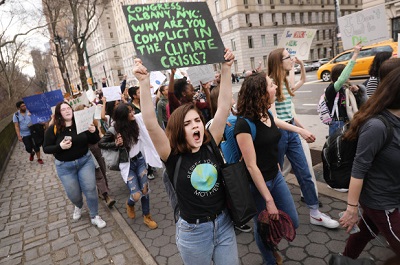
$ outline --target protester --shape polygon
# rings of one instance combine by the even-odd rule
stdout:
[[[376,54],[372,63],[369,70],[369,74],[370,76],[364,83],[366,87],[366,92],[368,97],[371,97],[372,95],[375,91],[380,81],[379,78],[379,70],[382,63],[392,57],[392,52],[380,52]]]
[[[219,144],[222,137],[231,102],[232,92],[232,86],[230,78],[230,69],[233,62],[234,56],[229,49],[225,49],[224,57],[226,61],[222,64],[221,85],[218,107],[209,131],[205,131],[205,122],[200,112],[191,101],[175,109],[170,118],[165,132],[157,125],[155,112],[151,106],[150,85],[149,74],[139,59],[135,60],[134,74],[140,83],[143,119],[156,149],[166,167],[170,180],[174,176],[175,164],[181,158],[181,164],[177,178],[176,187],[176,192],[180,209],[180,216],[176,225],[176,243],[184,264],[210,264],[212,260],[215,265],[226,264],[239,264],[236,238],[231,218],[227,212],[225,199],[226,195],[218,171],[217,159],[212,151],[207,146],[212,140]],[[199,194],[208,194],[203,197]]]
[[[328,107],[330,113],[334,113],[332,122],[329,126],[329,136],[333,135],[336,130],[343,127],[345,123],[349,120],[346,109],[346,98],[344,85],[348,81],[362,46],[358,43],[354,48],[353,54],[347,65],[342,64],[338,64],[333,67],[331,74],[331,84],[326,88],[325,93],[326,103]],[[348,86],[351,92],[357,92],[359,88],[356,86]],[[334,104],[337,92],[339,92],[339,97],[336,105]],[[332,112],[333,108],[337,111]]]
[[[357,149],[353,164],[346,209],[340,221],[341,225],[349,232],[357,222],[360,229],[358,233],[351,234],[347,242],[343,255],[354,259],[358,257],[369,241],[381,233],[397,256],[400,256],[400,214],[399,210],[400,194],[400,180],[399,176],[400,168],[399,158],[400,154],[400,66],[390,72],[381,82],[375,92],[364,106],[355,115],[348,130],[345,135],[345,140],[357,140]],[[376,115],[382,115],[391,125],[393,132],[390,143],[386,146],[386,141],[389,136],[389,129],[382,120],[378,119]],[[358,221],[359,208],[362,208],[362,219]]]
[[[250,188],[256,203],[257,211],[257,215],[253,218],[254,222],[254,234],[256,243],[262,255],[264,262],[269,265],[275,265],[279,256],[275,250],[267,248],[263,243],[257,227],[257,219],[259,214],[266,208],[272,220],[278,220],[278,209],[283,211],[289,215],[293,223],[294,227],[298,228],[298,217],[295,205],[289,189],[278,167],[278,144],[281,134],[275,124],[273,116],[268,110],[275,100],[276,86],[268,76],[264,73],[254,73],[245,79],[238,94],[237,115],[239,116],[234,131],[239,147],[241,151],[247,168],[251,176]],[[256,137],[253,143],[250,127],[244,118],[251,120],[256,125]]]
[[[301,143],[298,133],[300,133],[307,142],[311,142],[315,141],[315,136],[311,134],[302,127],[297,118],[293,116],[292,109],[292,97],[294,93],[305,81],[300,79],[300,83],[294,84],[288,77],[288,72],[293,70],[295,60],[303,69],[304,67],[303,62],[294,57],[294,61],[288,51],[282,48],[273,50],[269,55],[268,60],[268,75],[276,83],[277,87],[275,109],[272,106],[272,111],[276,113],[277,118],[275,122],[280,130],[281,136],[278,146],[278,161],[281,169],[283,168],[284,156],[286,155],[290,162],[301,189],[305,201],[310,211],[310,223],[314,225],[320,225],[329,228],[337,228],[339,223],[319,211],[319,203],[316,191],[303,149]],[[305,76],[305,70],[304,69],[302,71]]]
[[[25,103],[23,101],[19,101],[15,104],[18,110],[13,116],[13,121],[16,133],[19,141],[24,143],[25,149],[30,155],[29,160],[32,161],[34,160],[34,156],[36,153],[38,163],[43,165],[43,160],[41,159],[40,148],[39,143],[35,142],[32,136],[29,128],[32,124],[30,114],[26,107]]]
[[[88,144],[94,144],[98,142],[99,138],[99,132],[93,124],[90,125],[87,131],[77,134],[73,111],[69,104],[65,102],[61,102],[56,105],[54,117],[54,125],[52,125],[46,130],[43,148],[44,152],[49,154],[53,154],[55,158],[55,164],[58,176],[62,183],[68,197],[75,206],[73,216],[73,220],[77,220],[81,218],[81,211],[83,204],[82,191],[85,195],[91,218],[91,223],[99,228],[106,227],[106,222],[102,220],[98,213],[98,200],[95,175],[95,166],[91,154],[88,149]]]
[[[149,186],[146,167],[146,163],[141,147],[147,148],[141,142],[143,137],[140,134],[138,123],[136,122],[133,107],[129,104],[120,104],[115,111],[114,116],[114,126],[116,134],[115,135],[109,130],[99,142],[99,147],[105,149],[114,149],[121,147],[125,148],[129,155],[126,159],[126,162],[120,155],[120,163],[121,175],[130,190],[130,196],[126,203],[127,214],[129,218],[133,219],[136,217],[135,210],[135,205],[139,200],[141,201],[144,224],[151,229],[156,229],[158,226],[156,222],[152,219],[150,212]],[[128,169],[126,171],[121,168],[121,164],[126,164]]]
[[[160,94],[160,98],[158,102],[157,103],[157,120],[160,126],[160,127],[165,129],[167,125],[167,120],[168,122],[166,107],[168,103],[168,86],[164,85],[161,85],[159,89]]]

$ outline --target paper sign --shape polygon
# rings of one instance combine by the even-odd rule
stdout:
[[[288,51],[291,56],[295,56],[301,60],[308,60],[311,45],[317,29],[297,28],[285,28],[280,40],[278,47],[284,48]]]
[[[159,71],[154,71],[150,73],[150,84],[153,86],[154,90],[157,90],[165,80],[166,78],[166,76]]]
[[[101,118],[102,105],[98,104],[99,105],[95,105],[95,108],[94,119],[100,120]]]
[[[93,102],[95,100],[96,96],[96,95],[92,89],[88,89],[86,92],[87,99],[91,102]]]
[[[387,40],[390,38],[389,33],[387,29],[387,20],[386,13],[384,5],[381,5],[370,8],[348,15],[339,18],[338,21],[340,31],[344,50],[350,49],[354,47],[357,43],[361,42],[363,46]]]
[[[137,55],[142,61],[149,71],[162,70],[181,67],[217,63],[224,61],[224,46],[209,9],[206,2],[166,2],[164,3],[159,3],[140,5],[124,5],[123,9]]]
[[[75,124],[76,124],[77,134],[81,134],[80,133],[85,131],[88,130],[89,125],[93,123],[94,115],[96,106],[92,106],[91,108],[87,108],[83,110],[77,111],[74,112],[74,116]]]
[[[81,105],[89,106],[89,101],[86,95],[86,93],[82,93],[81,96],[78,97],[74,99],[75,98],[70,99],[69,102],[70,105],[73,110],[77,109],[75,108]]]
[[[200,82],[204,84],[210,81],[214,80],[215,76],[214,70],[212,65],[201,65],[203,66],[198,66],[190,67],[187,71],[188,74],[191,82],[194,87],[199,86]]]
[[[107,102],[119,100],[121,100],[121,90],[119,86],[114,86],[112,87],[103,87],[102,89],[104,98],[105,96],[107,101]]]
[[[44,122],[50,120],[52,114],[51,107],[57,105],[57,103],[64,101],[64,98],[62,94],[61,90],[57,90],[22,98],[24,102],[31,115],[32,124]]]

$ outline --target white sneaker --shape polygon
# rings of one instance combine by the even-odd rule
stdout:
[[[105,221],[101,219],[101,217],[97,215],[98,216],[96,216],[93,218],[91,218],[91,222],[92,224],[97,226],[99,228],[104,228],[106,226],[106,222]]]
[[[314,217],[310,215],[310,223],[314,225],[318,225],[323,226],[327,228],[333,229],[338,227],[339,226],[339,222],[335,220],[332,219],[332,218],[325,214],[321,213],[319,217]]]
[[[331,186],[327,185],[327,187],[336,191],[344,193],[347,193],[349,189],[343,188],[332,188]]]
[[[147,175],[147,178],[150,180],[152,180],[156,177],[152,174],[148,174],[150,175]]]
[[[81,217],[81,213],[82,209],[75,206],[73,214],[73,220],[75,220],[75,221],[80,219]]]

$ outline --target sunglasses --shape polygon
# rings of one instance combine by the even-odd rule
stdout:
[[[282,58],[282,62],[283,61],[287,59],[291,59],[292,58],[291,55],[287,55],[289,56]]]

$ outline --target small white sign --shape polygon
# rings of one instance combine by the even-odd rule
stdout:
[[[78,97],[74,99],[70,99],[69,102],[71,108],[75,110],[76,107],[82,105],[88,106],[89,105],[89,101],[86,95],[86,93],[82,93],[81,96]]]
[[[378,6],[372,7],[358,12],[341,17],[338,20],[339,27],[341,34],[343,46],[344,50],[350,49],[354,47],[357,43],[361,42],[363,46],[387,40],[390,38],[389,33],[387,29],[387,18],[384,4]]]
[[[80,133],[85,131],[88,130],[89,125],[93,123],[94,115],[96,106],[92,106],[91,108],[87,108],[83,110],[77,111],[74,112],[74,116],[77,132],[77,134],[81,134]]]
[[[195,87],[200,85],[200,82],[204,84],[210,81],[214,80],[215,76],[214,71],[212,65],[208,64],[210,65],[203,65],[199,66],[189,67],[187,71],[188,75],[193,86]]]
[[[121,100],[121,90],[119,86],[114,86],[110,87],[104,87],[102,88],[103,96],[106,97],[107,102],[119,100]]]
[[[100,120],[101,118],[102,105],[100,104],[96,105],[95,106],[95,110],[94,119]]]
[[[154,90],[157,90],[165,80],[166,78],[166,76],[159,71],[154,71],[150,73],[150,84],[153,86]]]
[[[297,28],[285,28],[280,40],[278,47],[284,48],[288,51],[291,56],[295,56],[301,60],[308,60],[311,45],[317,29]]]
[[[86,92],[86,95],[89,101],[92,102],[95,100],[96,96],[96,95],[93,90],[89,88]]]

